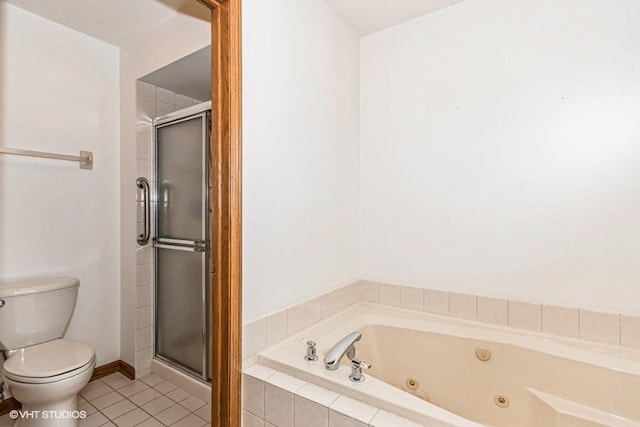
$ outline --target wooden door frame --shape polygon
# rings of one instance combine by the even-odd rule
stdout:
[[[241,427],[242,325],[242,179],[242,143],[241,0],[198,0],[211,9],[212,63],[212,89],[211,184],[210,199],[213,205],[211,236],[213,274],[211,296],[212,316],[212,414],[211,425],[218,427]]]

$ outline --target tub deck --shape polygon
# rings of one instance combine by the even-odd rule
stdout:
[[[640,351],[631,349],[491,325],[465,320],[367,303],[358,303],[259,353],[257,363],[289,374],[339,393],[430,426],[494,426],[498,427],[583,426],[587,427],[606,426],[640,427]],[[356,344],[357,356],[373,365],[371,371],[365,371],[366,381],[358,384],[349,381],[350,363],[345,356],[338,371],[326,371],[322,360],[327,351],[344,336],[356,330],[363,331],[363,338]],[[306,342],[309,338],[317,342],[319,361],[305,362]],[[483,361],[475,355],[477,347],[487,347],[491,352],[491,359]],[[508,407],[499,407],[501,395],[508,403]]]

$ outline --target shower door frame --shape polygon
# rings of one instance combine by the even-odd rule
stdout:
[[[211,170],[210,166],[211,150],[211,102],[208,101],[153,119],[154,136],[155,170],[156,183],[154,187],[155,201],[159,201],[157,192],[160,183],[159,176],[159,145],[158,131],[162,128],[200,118],[202,122],[202,205],[202,234],[204,238],[204,242],[202,281],[202,324],[203,328],[202,371],[200,375],[175,361],[158,353],[159,316],[158,303],[158,282],[160,267],[158,250],[163,248],[156,246],[156,239],[161,243],[159,238],[160,224],[160,202],[155,205],[154,256],[155,273],[154,275],[155,333],[154,357],[165,362],[174,368],[205,383],[210,383],[211,371],[210,341],[212,332],[210,320],[211,316],[209,303],[211,292],[211,254],[210,233],[211,213],[210,196]]]
[[[197,0],[211,9],[212,71],[211,184],[210,198],[213,208],[211,231],[211,264],[215,271],[211,280],[212,352],[211,356],[212,398],[212,410],[211,425],[219,427],[241,427],[242,327],[242,51],[242,0]]]

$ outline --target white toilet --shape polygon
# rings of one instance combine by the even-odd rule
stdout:
[[[18,418],[15,427],[65,427],[78,425],[77,394],[89,382],[95,366],[95,352],[93,346],[85,343],[62,338],[70,320],[76,303],[79,280],[72,277],[55,277],[51,278],[10,282],[0,282],[0,350],[5,351],[9,358],[3,364],[4,380],[14,398],[22,404],[22,412],[36,415]]]

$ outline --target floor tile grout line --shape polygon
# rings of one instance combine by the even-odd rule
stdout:
[[[165,424],[156,416],[177,406],[185,411],[184,416],[172,421],[171,426],[177,423],[192,415],[206,425],[210,425],[210,421],[195,413],[208,405],[208,404],[170,382],[160,378],[152,379],[153,385],[139,379],[133,380],[129,383],[116,388],[110,385],[121,379],[117,377],[108,382],[99,379],[92,385],[87,385],[90,387],[88,391],[101,385],[106,385],[108,389],[112,390],[104,395],[114,392],[123,399],[99,410],[92,402],[104,396],[105,395],[97,396],[92,400],[88,400],[83,396],[78,394],[84,401],[82,404],[86,403],[96,410],[91,415],[98,413],[108,420],[102,425],[106,425],[139,409],[148,417],[136,424],[139,425],[152,419],[163,425]],[[142,407],[162,397],[164,397],[171,402],[170,406],[161,410],[154,415]],[[126,401],[133,405],[132,409],[116,416],[112,419],[103,412],[114,405],[121,404]],[[128,397],[118,392],[119,389],[127,386],[133,383],[134,381],[138,381],[147,387]],[[158,396],[145,403],[141,406],[130,399],[151,389],[158,393]],[[203,404],[193,410],[181,404],[192,398]],[[174,387],[169,390],[165,393],[161,392],[154,387],[165,382]],[[184,393],[184,397],[177,401],[167,395],[178,389]],[[161,379],[161,381],[156,380]]]

